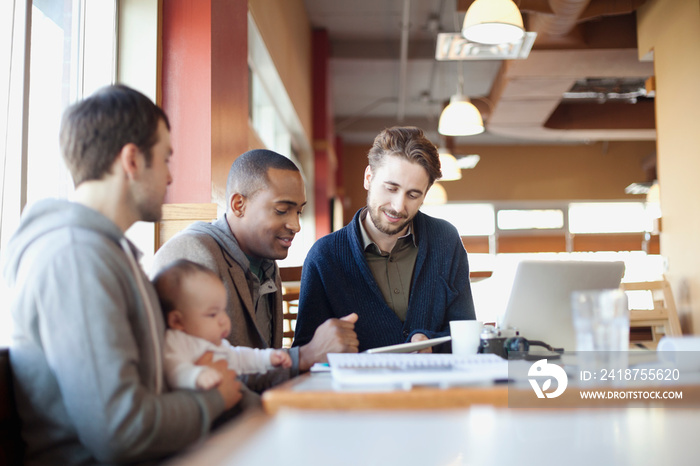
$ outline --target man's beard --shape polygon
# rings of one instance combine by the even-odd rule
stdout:
[[[139,209],[140,216],[140,220],[144,222],[150,222],[154,223],[159,222],[162,218],[162,204],[156,202],[152,202],[149,204],[141,205]]]
[[[385,225],[386,219],[384,217],[382,211],[379,207],[375,208],[369,205],[369,214],[373,224],[379,231],[390,236],[399,233],[411,222],[413,217],[405,219],[402,223]],[[395,217],[399,217],[401,215],[396,212],[391,210],[383,210],[387,213]]]

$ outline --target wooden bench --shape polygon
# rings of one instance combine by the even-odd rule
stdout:
[[[11,369],[9,359],[9,352],[8,348],[0,348],[0,464],[10,466],[21,465],[24,449],[20,434],[20,423],[16,408],[12,383]]]

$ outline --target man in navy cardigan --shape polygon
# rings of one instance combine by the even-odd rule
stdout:
[[[318,240],[311,249],[304,263],[294,346],[303,345],[311,340],[317,328],[329,318],[340,318],[355,312],[358,316],[355,329],[359,342],[359,351],[377,347],[449,335],[449,321],[476,319],[469,279],[469,269],[467,255],[457,230],[448,222],[430,217],[418,211],[435,179],[441,178],[440,164],[437,150],[418,127],[394,127],[381,131],[368,154],[369,164],[364,173],[364,187],[368,191],[367,206],[357,212],[351,223],[339,230]],[[448,351],[450,345],[434,346],[435,351]]]

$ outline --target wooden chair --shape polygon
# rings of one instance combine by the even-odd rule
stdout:
[[[682,332],[670,284],[665,278],[661,280],[644,282],[623,282],[620,287],[627,292],[647,291],[651,294],[653,309],[630,309],[631,342],[636,343],[646,342],[644,346],[655,348],[661,336],[681,336]],[[648,329],[646,337],[642,337],[644,328]],[[633,336],[639,337],[635,342]]]
[[[24,446],[20,434],[20,421],[16,409],[9,356],[9,352],[8,348],[0,348],[0,464],[10,466],[17,465],[21,465],[23,460]]]
[[[279,268],[282,284],[283,314],[283,347],[287,348],[291,347],[293,341],[298,309],[298,305],[302,267],[296,266],[294,267],[283,267]]]

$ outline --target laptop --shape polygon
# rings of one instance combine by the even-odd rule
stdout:
[[[618,288],[625,270],[624,262],[600,261],[523,261],[518,264],[511,292],[501,326],[505,328],[514,327],[528,340],[540,340],[556,348],[562,348],[566,351],[575,351],[575,332],[573,326],[571,302],[571,292],[578,290],[609,289]]]

